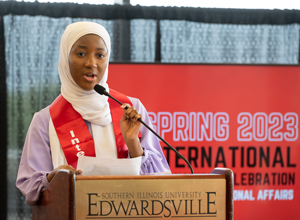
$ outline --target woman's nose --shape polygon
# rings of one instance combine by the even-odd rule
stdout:
[[[94,57],[90,56],[91,57],[88,57],[85,63],[85,66],[89,68],[96,68],[97,66],[96,59]]]

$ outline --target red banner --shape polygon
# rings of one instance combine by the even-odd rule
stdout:
[[[259,220],[299,219],[297,212],[300,202],[300,189],[297,180],[300,174],[299,161],[300,153],[299,126],[300,104],[300,66],[263,66],[219,65],[194,65],[122,64],[110,64],[109,86],[129,96],[136,97],[140,99],[147,109],[157,132],[190,161],[195,173],[209,173],[215,167],[226,167],[232,169],[234,173],[234,219],[251,219],[255,218]],[[173,173],[190,173],[188,166],[162,143],[163,150]]]

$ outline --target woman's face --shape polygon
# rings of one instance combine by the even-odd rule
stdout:
[[[92,34],[88,34],[83,36],[76,41],[72,47],[69,56],[69,64],[70,72],[74,80],[78,86],[85,90],[92,90],[96,84],[99,84],[105,72],[108,62],[108,51],[106,46],[103,40],[100,36]]]

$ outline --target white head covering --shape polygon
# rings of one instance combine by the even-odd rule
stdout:
[[[74,108],[84,119],[89,121],[94,124],[103,126],[108,125],[111,121],[111,117],[110,112],[109,105],[107,101],[108,97],[100,95],[93,90],[87,91],[79,87],[75,82],[70,72],[68,60],[70,51],[74,43],[81,37],[87,34],[96,34],[102,38],[107,48],[108,52],[108,62],[109,62],[110,51],[111,49],[110,38],[108,33],[105,28],[100,25],[96,23],[90,22],[77,22],[72,24],[68,25],[65,31],[62,36],[60,47],[60,51],[58,67],[60,77],[61,81],[61,94]],[[99,84],[105,87],[107,91],[110,91],[106,82],[108,75],[108,63],[105,71],[102,79]]]

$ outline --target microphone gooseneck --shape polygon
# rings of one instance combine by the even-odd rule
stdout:
[[[194,174],[194,173],[193,169],[191,165],[187,159],[182,155],[174,148],[168,143],[160,136],[151,128],[144,122],[139,118],[138,117],[138,121],[139,121],[148,129],[156,136],[165,144],[177,154],[180,158],[184,160],[189,167],[191,171],[192,174]],[[104,87],[98,84],[97,83],[94,87],[94,90],[101,95],[105,95],[111,98],[115,101],[122,105],[122,103],[113,97],[108,93]],[[126,110],[129,107],[125,107]]]

